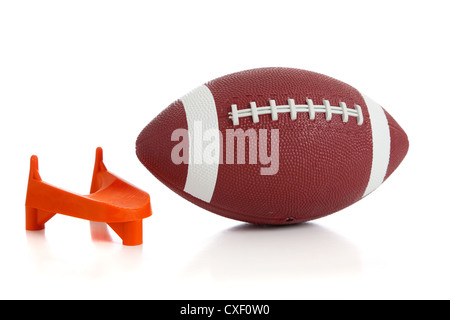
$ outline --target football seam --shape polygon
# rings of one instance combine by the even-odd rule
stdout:
[[[230,119],[232,119],[234,127],[235,126],[239,125],[239,118],[251,117],[254,123],[259,123],[259,115],[271,115],[273,121],[278,121],[278,113],[290,113],[291,119],[296,121],[297,117],[297,113],[309,113],[310,120],[314,120],[316,112],[321,113],[325,113],[326,121],[331,121],[333,113],[334,114],[342,115],[342,121],[347,124],[349,116],[357,118],[357,125],[362,125],[364,121],[361,107],[359,105],[355,104],[353,109],[348,108],[345,102],[339,102],[339,106],[331,106],[328,100],[324,99],[323,101],[323,105],[314,105],[313,100],[306,98],[306,104],[295,104],[295,99],[288,99],[288,105],[276,105],[275,100],[269,100],[270,106],[257,107],[255,102],[250,102],[250,108],[238,110],[236,104],[231,104],[231,112],[228,113]]]

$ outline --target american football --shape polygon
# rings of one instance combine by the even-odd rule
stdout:
[[[372,99],[351,86],[333,78],[314,72],[290,68],[260,68],[230,74],[211,81],[195,89],[171,104],[143,129],[136,141],[136,153],[143,165],[158,179],[175,192],[198,206],[225,217],[256,224],[293,224],[323,217],[338,211],[356,202],[372,192],[389,177],[405,157],[409,145],[407,135],[391,115]]]

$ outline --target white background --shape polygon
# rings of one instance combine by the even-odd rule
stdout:
[[[4,1],[0,2],[0,226],[0,298],[159,299],[450,299],[450,221],[449,212],[450,62],[448,1],[137,1]],[[258,227],[217,216],[182,199],[156,180],[140,163],[135,155],[135,139],[144,126],[174,100],[206,81],[233,72],[265,66],[295,67],[323,73],[348,83],[375,99],[397,120],[409,136],[410,150],[404,161],[388,181],[367,198],[338,213],[306,224],[288,227]],[[150,193],[154,215],[144,221],[144,245],[136,247],[122,246],[119,238],[109,229],[111,241],[94,241],[91,236],[93,228],[88,221],[57,215],[47,223],[45,231],[25,232],[24,207],[30,155],[39,155],[41,177],[49,183],[82,194],[88,194],[96,146],[103,146],[105,163],[108,169]]]

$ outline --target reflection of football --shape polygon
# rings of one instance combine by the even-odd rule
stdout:
[[[395,170],[408,152],[408,140],[406,134],[393,118],[378,104],[349,85],[324,75],[303,70],[286,68],[261,68],[231,74],[211,81],[199,87],[173,103],[151,122],[147,126],[138,137],[136,144],[137,155],[141,162],[160,180],[175,192],[201,207],[223,216],[252,223],[269,224],[287,224],[301,222],[322,217],[349,206],[374,190]]]

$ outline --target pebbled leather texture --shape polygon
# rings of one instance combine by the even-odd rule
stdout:
[[[322,217],[340,210],[361,199],[367,185],[371,171],[372,155],[372,141],[370,117],[363,97],[356,89],[342,82],[327,76],[309,71],[287,68],[261,68],[231,74],[206,83],[214,98],[217,110],[219,128],[225,138],[227,129],[268,129],[270,147],[270,129],[279,129],[279,171],[273,175],[261,175],[261,169],[269,165],[249,164],[248,149],[245,164],[237,164],[237,150],[227,150],[227,144],[222,142],[223,154],[234,153],[234,164],[224,163],[219,165],[215,189],[209,204],[183,192],[188,168],[186,164],[175,165],[170,158],[172,149],[176,143],[169,138],[174,129],[187,127],[186,118],[181,100],[173,103],[156,118],[141,132],[136,144],[138,158],[156,177],[176,192],[190,201],[208,210],[233,219],[262,224],[287,224],[301,222]],[[278,113],[278,121],[273,121],[270,114],[259,116],[259,123],[254,123],[251,117],[239,118],[239,126],[234,126],[229,116],[232,103],[237,105],[238,110],[250,108],[250,102],[256,102],[257,107],[268,106],[271,99],[278,105],[286,105],[288,99],[294,99],[297,104],[304,104],[307,99],[312,99],[315,104],[321,104],[325,98],[333,107],[344,101],[349,109],[356,104],[361,107],[364,118],[363,125],[357,125],[357,119],[351,116],[345,124],[341,115],[333,114],[330,122],[325,120],[325,113],[317,113],[314,121],[310,119],[308,113],[297,113],[297,120],[292,120],[289,113]],[[386,113],[391,134],[391,157],[385,179],[389,176],[401,162],[408,149],[408,141],[405,133],[390,115]]]

